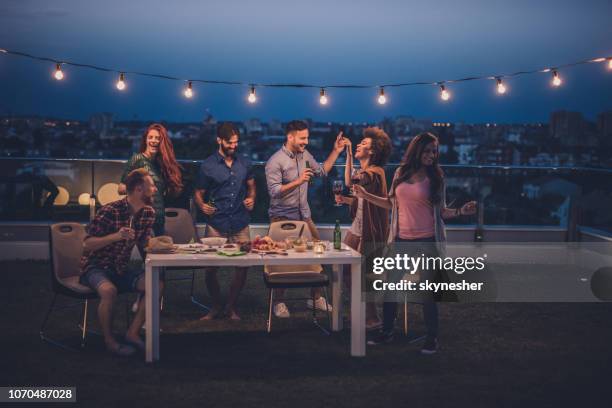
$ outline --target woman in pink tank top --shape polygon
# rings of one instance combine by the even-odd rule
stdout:
[[[438,162],[438,138],[427,131],[416,136],[409,145],[399,167],[396,171],[388,196],[380,197],[369,193],[359,186],[355,186],[355,195],[381,207],[391,210],[391,225],[387,242],[404,243],[395,247],[412,256],[424,255],[431,256],[439,256],[438,245],[445,241],[444,220],[458,216],[475,214],[476,204],[473,200],[457,209],[446,208],[444,174]],[[422,354],[432,354],[437,351],[438,317],[437,305],[432,296],[426,296],[422,302],[424,318],[427,334],[425,342],[421,350]],[[392,342],[397,311],[397,302],[389,296],[383,306],[383,330],[367,344],[372,345]],[[440,279],[438,271],[422,271],[421,279],[433,280]],[[392,278],[399,280],[402,276]]]

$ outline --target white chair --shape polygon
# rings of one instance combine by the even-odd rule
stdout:
[[[181,208],[165,208],[165,223],[164,227],[166,235],[171,236],[175,244],[186,244],[193,240],[195,242],[199,242],[196,226],[188,210]],[[167,270],[183,270],[187,269],[192,271],[191,282],[191,288],[190,295],[192,303],[208,311],[209,307],[200,302],[194,295],[195,279],[195,271],[191,268],[186,268],[174,267],[172,268],[164,268]],[[173,279],[176,280],[183,280],[181,279]]]
[[[274,289],[297,288],[311,288],[322,287],[325,291],[326,303],[327,301],[327,288],[329,285],[329,281],[328,277],[325,273],[321,273],[322,269],[321,265],[316,264],[312,265],[272,266],[264,265],[264,282],[269,291],[269,303],[268,307],[269,311],[267,325],[267,332],[271,333],[272,310],[274,301],[273,296]],[[302,237],[306,239],[311,239],[311,234],[307,224],[302,221],[288,221],[271,222],[268,234],[274,241],[283,241],[287,238],[293,236],[298,236],[302,229]],[[312,299],[313,303],[313,323],[328,335],[330,332],[319,325],[316,316],[315,300],[313,295]],[[275,299],[278,300],[290,300],[309,299],[307,298],[293,298],[289,299]],[[331,326],[329,311],[327,311],[328,323],[330,328]]]
[[[85,346],[87,330],[88,314],[88,300],[98,298],[97,293],[87,286],[82,285],[79,281],[81,273],[80,263],[83,250],[83,241],[86,235],[85,227],[79,223],[66,222],[51,225],[49,232],[49,243],[51,266],[50,270],[52,287],[54,294],[51,304],[44,317],[40,330],[40,336],[43,341],[68,349],[74,349],[59,340],[53,339],[46,335],[45,330],[49,317],[54,309],[61,309],[54,306],[59,295],[78,300],[77,304],[71,304],[60,308],[63,309],[78,306],[83,302],[82,321],[77,325],[81,330],[81,348]],[[128,316],[126,310],[126,326]]]

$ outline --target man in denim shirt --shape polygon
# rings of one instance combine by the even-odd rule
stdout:
[[[250,213],[254,207],[256,192],[255,182],[250,161],[236,154],[239,138],[239,131],[232,123],[222,123],[217,130],[217,142],[219,146],[219,150],[204,160],[201,166],[195,197],[197,205],[206,216],[207,220],[206,237],[226,237],[230,243],[250,241],[250,233],[249,229]],[[236,268],[229,292],[226,308],[226,314],[233,320],[241,320],[234,307],[239,294],[245,284],[248,268]],[[219,316],[222,309],[220,295],[220,289],[216,273],[218,268],[210,268],[206,271],[206,283],[213,302],[213,308],[201,319],[209,320]]]
[[[321,166],[306,149],[308,142],[309,132],[306,122],[295,120],[288,123],[286,129],[286,143],[266,163],[265,171],[268,190],[270,197],[269,217],[271,222],[286,220],[301,220],[306,222],[314,239],[319,239],[319,234],[311,217],[311,212],[307,199],[308,183],[313,176],[325,176],[330,170],[347,143],[347,139],[342,136],[342,131],[338,134],[332,152]],[[284,303],[278,302],[274,305],[274,312],[277,317],[289,317],[289,311]],[[315,294],[315,305],[317,309],[326,310],[326,301],[317,290]],[[277,290],[278,297],[282,297],[282,290]],[[312,308],[312,300],[308,303]]]

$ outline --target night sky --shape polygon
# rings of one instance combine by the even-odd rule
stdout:
[[[477,0],[455,1],[264,1],[103,1],[62,0],[48,1],[2,0],[0,7],[0,48],[121,69],[166,74],[179,77],[248,82],[291,82],[321,84],[373,84],[440,80],[475,75],[496,74],[552,66],[594,57],[612,56],[612,4],[609,0],[575,1]],[[612,72],[603,64],[591,64],[561,71],[564,83],[560,89],[550,88],[550,74],[537,74],[508,80],[509,93],[501,98],[495,94],[493,80],[449,85],[454,97],[449,103],[441,103],[436,86],[387,89],[389,101],[383,108],[376,103],[376,90],[329,90],[330,104],[324,108],[318,105],[318,89],[258,89],[258,104],[246,104],[247,86],[194,85],[195,97],[189,101],[181,95],[184,83],[127,76],[128,89],[122,93],[115,89],[116,75],[67,66],[65,81],[52,80],[53,64],[0,54],[0,115],[30,114],[81,119],[97,112],[114,112],[116,119],[200,121],[207,112],[222,120],[311,118],[322,121],[377,121],[386,116],[408,115],[436,121],[497,122],[546,122],[551,111],[562,109],[581,111],[592,120],[598,112],[612,109]]]

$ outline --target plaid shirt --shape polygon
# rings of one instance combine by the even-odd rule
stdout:
[[[134,245],[138,244],[139,248],[143,249],[152,233],[152,226],[155,220],[155,210],[149,206],[144,207],[136,213],[132,215],[126,198],[105,205],[101,208],[89,225],[87,238],[92,237],[103,237],[115,233],[123,227],[131,227],[135,232],[135,240],[120,240],[94,251],[86,252],[81,259],[81,268],[83,273],[93,267],[106,269],[111,268],[119,275],[123,274],[127,267]]]

